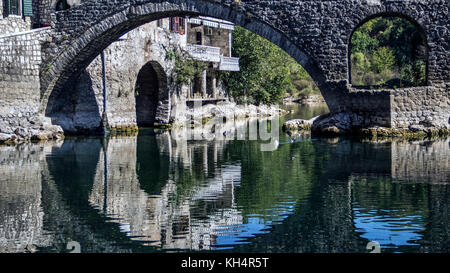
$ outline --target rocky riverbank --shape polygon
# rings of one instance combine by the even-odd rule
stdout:
[[[176,125],[182,125],[188,122],[199,120],[204,120],[203,121],[218,117],[233,117],[237,119],[256,117],[268,117],[278,115],[282,115],[288,112],[276,106],[260,105],[261,106],[251,105],[239,105],[233,102],[226,101],[215,104],[208,104],[201,107],[195,108],[191,108],[187,109],[183,117],[181,117],[176,121]]]
[[[241,119],[267,117],[288,113],[276,106],[271,106],[263,105],[259,106],[251,105],[239,105],[228,101],[215,104],[208,104],[198,108],[188,108],[184,114],[179,116],[174,124],[157,124],[159,128],[165,129],[169,129],[174,125],[185,125],[197,121],[205,122],[213,118],[220,117]],[[11,118],[5,120],[0,118],[0,144],[6,144],[11,145],[33,141],[41,141],[64,138],[64,131],[59,125],[53,125],[51,119],[43,116],[29,116],[31,117]],[[110,128],[111,134],[120,133],[128,133],[137,132],[138,128],[134,125],[117,127]],[[86,131],[86,136],[90,133]]]
[[[287,121],[283,125],[283,131],[291,133],[301,131],[305,131],[309,132],[313,135],[324,136],[333,136],[350,135],[366,137],[397,137],[412,138],[423,137],[446,136],[450,135],[450,127],[438,124],[429,123],[425,124],[412,125],[408,127],[400,128],[391,128],[379,126],[373,126],[364,124],[361,116],[355,113],[344,113],[330,114],[315,117],[309,120],[296,119]]]
[[[31,116],[27,117],[23,116],[18,116],[16,117],[12,117],[8,119],[0,119],[0,144],[15,144],[32,141],[43,141],[53,139],[60,139],[64,137],[64,133],[61,127],[56,125],[52,125],[51,120],[47,118],[40,116]]]

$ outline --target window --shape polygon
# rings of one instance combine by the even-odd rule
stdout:
[[[21,15],[20,10],[20,1],[18,0],[10,0],[9,3],[10,5],[9,10],[9,14],[12,15]]]
[[[2,0],[3,2],[3,16],[6,17],[10,15],[21,16],[25,16],[29,17],[33,16],[32,1],[34,0]]]
[[[20,16],[21,14],[21,0],[4,0],[3,3],[3,12],[5,17],[11,15],[16,15]]]
[[[163,27],[163,19],[158,19],[157,22],[157,27]]]
[[[181,17],[171,17],[170,20],[169,24],[170,31],[172,31],[181,34],[185,34],[185,29],[184,31],[185,23],[185,19]]]
[[[23,0],[22,5],[23,16],[27,16],[29,17],[33,16],[33,5],[32,1],[34,0]]]

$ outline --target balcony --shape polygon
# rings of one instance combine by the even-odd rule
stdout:
[[[220,49],[219,47],[214,47],[201,45],[197,45],[189,44],[191,45],[187,45],[186,49],[189,54],[194,58],[201,61],[210,62],[221,62]]]
[[[185,50],[195,59],[201,61],[210,62],[214,62],[219,63],[219,70],[226,71],[240,71],[239,58],[233,57],[227,57],[220,55],[220,47],[215,47],[200,45],[188,44]]]
[[[220,64],[219,66],[219,70],[226,71],[240,71],[239,58],[233,57],[229,57],[221,56]]]

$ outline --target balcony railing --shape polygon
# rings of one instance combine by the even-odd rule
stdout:
[[[189,54],[194,58],[201,61],[212,62],[221,62],[220,49],[219,47],[214,47],[201,45],[197,45],[189,44],[191,45],[187,45],[186,49]]]
[[[186,48],[187,52],[195,59],[202,61],[209,62],[215,62],[219,63],[219,70],[226,71],[240,71],[239,58],[233,57],[227,57],[220,55],[220,47],[214,47],[201,45],[197,45],[189,44]]]
[[[240,71],[239,58],[233,57],[229,57],[221,56],[221,62],[220,60],[219,70],[228,71]]]

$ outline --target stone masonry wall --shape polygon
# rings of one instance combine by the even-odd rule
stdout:
[[[39,39],[44,38],[47,32],[43,31],[32,31],[22,35],[12,35],[0,37],[0,66],[0,101],[2,102],[0,106],[0,120],[8,118],[25,116],[23,117],[28,117],[37,112],[40,98],[39,89],[39,66],[41,59],[41,53]],[[0,130],[6,129],[1,125]]]
[[[9,253],[24,252],[26,247],[31,244],[42,246],[49,246],[53,236],[46,233],[44,226],[44,212],[42,206],[42,174],[43,168],[42,164],[45,157],[51,150],[51,147],[33,144],[25,144],[17,146],[0,146],[0,197],[0,224],[0,253]]]
[[[408,88],[392,91],[391,112],[392,126],[400,128],[420,125],[418,126],[441,128],[450,128],[450,82],[435,86]]]
[[[202,45],[217,47],[220,47],[220,54],[229,57],[230,47],[229,39],[230,31],[226,29],[220,28],[214,28],[201,25],[197,25],[189,23],[187,23],[187,37],[188,43],[193,44],[197,44],[197,32],[201,32],[202,41]],[[208,29],[212,32],[208,34],[207,29]]]
[[[51,20],[52,14],[56,11],[56,7],[58,0],[33,0],[33,13],[32,22],[35,27],[43,26],[47,26],[51,24]],[[69,5],[74,5],[72,6],[78,5],[87,0],[67,0],[67,3],[69,3]]]
[[[47,40],[49,29],[41,29],[20,33],[0,36],[0,78],[0,141],[5,138],[24,139],[48,133],[47,129],[50,129],[50,123],[45,123],[42,115],[39,114],[40,100],[40,75],[39,70],[41,62],[41,43]]]
[[[57,0],[34,0],[33,3],[33,16],[32,21],[34,26],[50,25],[51,21],[51,13],[54,12]]]
[[[23,18],[20,16],[11,15],[3,19],[1,13],[0,15],[0,35],[2,35],[27,31],[31,29],[31,21],[30,17],[27,17]],[[2,9],[0,6],[0,10]]]

